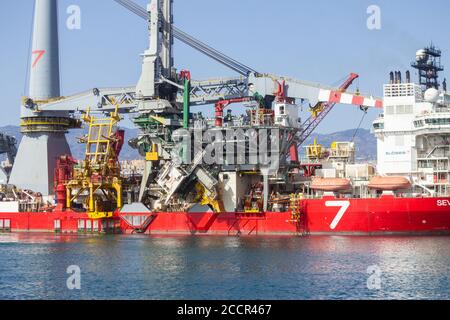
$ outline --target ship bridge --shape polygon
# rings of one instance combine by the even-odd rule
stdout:
[[[434,195],[447,195],[450,190],[450,97],[446,90],[446,82],[444,81],[441,90],[437,75],[437,71],[443,71],[436,67],[436,73],[430,73],[430,79],[426,79],[427,73],[420,73],[419,83],[412,83],[409,70],[406,74],[406,81],[402,81],[402,76],[400,72],[391,72],[389,84],[384,85],[384,112],[373,123],[373,129],[378,141],[378,170],[381,175],[392,176],[405,176],[411,180],[417,193],[425,192]],[[425,64],[429,66],[439,65],[435,63],[436,56],[422,54],[429,51],[419,50],[416,59],[421,63],[414,63],[412,67],[419,67]]]

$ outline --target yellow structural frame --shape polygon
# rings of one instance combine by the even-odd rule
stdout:
[[[222,201],[214,199],[208,196],[205,188],[201,183],[197,183],[195,187],[197,193],[197,197],[195,198],[194,202],[196,202],[203,206],[207,205],[211,207],[215,213],[219,213],[224,212],[224,209]]]
[[[81,167],[75,167],[73,179],[66,184],[66,204],[67,208],[71,208],[74,201],[80,197],[86,195],[85,204],[89,218],[94,219],[108,218],[112,216],[114,212],[106,211],[102,206],[100,201],[97,201],[99,191],[107,198],[107,201],[115,202],[117,208],[121,208],[123,204],[122,195],[122,182],[120,176],[120,166],[118,163],[117,158],[112,147],[115,126],[121,119],[118,112],[118,106],[107,118],[99,118],[92,116],[89,109],[83,117],[84,122],[90,125],[87,137],[80,140],[86,144],[85,160],[81,163]],[[97,175],[101,177],[100,179],[94,179]],[[76,191],[74,195],[71,192]]]
[[[314,143],[313,144],[306,147],[307,151],[307,157],[310,158],[314,158],[318,159],[322,157],[323,151],[323,146],[319,144],[318,144],[316,139],[314,139]]]

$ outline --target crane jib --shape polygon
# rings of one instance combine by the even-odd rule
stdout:
[[[184,32],[173,26],[172,25],[173,36],[184,43],[209,57],[233,70],[242,75],[247,76],[253,73],[255,74],[259,72],[243,64],[220,52],[206,44]],[[149,16],[147,10],[146,10],[130,0],[113,0],[135,14],[144,19],[148,20]]]

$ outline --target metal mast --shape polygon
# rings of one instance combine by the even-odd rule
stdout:
[[[162,9],[161,7],[162,15],[162,37],[163,37],[161,45],[162,45],[160,57],[161,57],[162,72],[163,76],[169,79],[174,78],[173,71],[174,60],[173,57],[173,49],[172,51],[174,41],[173,38],[173,34],[172,30],[173,26],[173,0],[164,0],[162,3]]]
[[[50,93],[50,86],[44,97],[49,97],[47,101],[40,101],[41,97],[33,96],[27,100],[22,110],[22,131],[25,135],[18,154],[11,182],[21,188],[48,194],[53,190],[53,169],[56,165],[56,158],[70,153],[64,133],[77,124],[68,114],[85,110],[90,106],[99,112],[118,108],[119,112],[139,113],[134,121],[143,131],[132,143],[146,159],[144,176],[142,181],[140,199],[145,198],[145,192],[151,192],[151,198],[165,207],[183,183],[194,174],[206,190],[204,194],[208,201],[216,201],[218,192],[215,188],[217,180],[201,163],[202,157],[200,152],[191,165],[181,169],[177,161],[172,161],[176,146],[171,137],[173,132],[179,128],[192,129],[189,106],[194,105],[206,105],[226,99],[261,97],[260,111],[265,112],[269,107],[276,108],[280,113],[287,108],[294,114],[298,109],[294,102],[296,98],[311,105],[341,103],[372,107],[382,107],[382,101],[375,98],[345,93],[341,90],[300,80],[259,73],[182,32],[172,25],[172,0],[152,0],[145,10],[129,0],[115,0],[148,21],[149,45],[143,56],[141,76],[136,87],[96,89],[66,98],[53,98],[55,93]],[[184,71],[177,75],[173,66],[172,47],[174,37],[245,76],[237,78],[202,81],[191,81],[189,72]],[[35,38],[44,32],[49,36],[32,51],[46,52],[57,47],[56,0],[36,0],[36,19],[43,22],[35,25]],[[298,118],[289,120],[290,125],[281,124],[286,115],[281,115],[280,126],[285,133],[281,149],[283,155],[288,153],[300,128],[296,124]],[[53,67],[58,65],[57,55],[52,58],[45,54],[32,64],[34,69],[45,57]],[[276,97],[280,84],[283,84],[284,106],[271,103]],[[44,77],[49,77],[56,81],[56,72],[47,72]],[[185,155],[186,147],[179,153]],[[166,183],[173,178],[175,183]],[[152,184],[156,189],[148,188]],[[262,124],[257,120],[257,127]]]
[[[149,48],[143,53],[143,60],[142,73],[136,89],[137,95],[145,100],[159,98],[174,100],[175,92],[170,81],[174,81],[176,77],[173,67],[173,55],[172,50],[173,44],[172,21],[173,16],[172,14],[173,0],[152,0],[148,6],[147,18],[149,22]]]
[[[413,68],[417,69],[419,74],[419,82],[425,90],[430,88],[434,88],[439,90],[440,86],[439,79],[439,72],[442,72],[444,69],[441,63],[441,51],[432,45],[428,47],[417,51],[416,56],[416,61],[411,64]]]

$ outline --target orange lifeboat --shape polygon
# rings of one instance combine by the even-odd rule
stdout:
[[[345,191],[351,190],[352,186],[351,187],[351,182],[349,179],[333,178],[316,178],[312,181],[311,188],[312,189],[318,191],[334,192]]]
[[[373,178],[372,178],[370,182],[369,183],[369,188],[384,191],[394,191],[407,189],[411,188],[411,184],[409,180],[407,178],[403,177],[383,177],[377,176]]]

